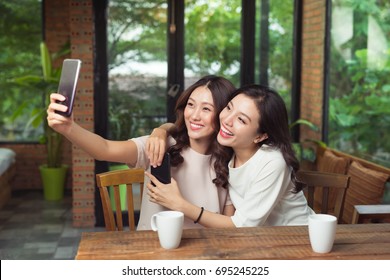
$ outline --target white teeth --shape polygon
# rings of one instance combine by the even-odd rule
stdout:
[[[194,127],[199,128],[204,127],[202,125],[198,125],[198,124],[191,123],[191,126]]]
[[[221,129],[223,133],[228,135],[233,136],[233,133],[230,132],[225,130],[222,128]]]

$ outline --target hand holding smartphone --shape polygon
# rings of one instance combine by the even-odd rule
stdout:
[[[77,59],[64,59],[63,63],[60,80],[58,89],[58,93],[63,95],[65,98],[65,100],[59,103],[67,106],[68,110],[65,112],[56,111],[56,113],[69,117],[71,116],[73,109],[73,105],[75,97],[77,84],[78,79],[81,66],[81,60]]]
[[[155,176],[160,182],[164,184],[168,184],[171,183],[170,164],[170,157],[169,153],[165,153],[163,160],[161,165],[156,167],[151,166],[151,174]]]

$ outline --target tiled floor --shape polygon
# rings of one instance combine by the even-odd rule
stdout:
[[[13,193],[12,199],[4,208],[0,210],[0,260],[47,260],[54,259],[65,260],[74,259],[82,232],[89,231],[103,231],[104,228],[72,228],[71,196],[67,194],[61,202],[50,202],[43,199],[42,192],[31,191],[29,192]]]

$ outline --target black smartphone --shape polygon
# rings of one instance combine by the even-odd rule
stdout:
[[[60,80],[58,89],[58,93],[63,95],[66,99],[63,101],[58,103],[65,105],[68,107],[67,111],[65,112],[56,111],[56,113],[69,117],[71,116],[73,109],[73,105],[75,97],[77,84],[78,79],[81,66],[81,60],[77,59],[65,59],[63,62]]]
[[[156,167],[151,166],[151,174],[155,176],[161,183],[167,184],[171,183],[170,163],[170,155],[169,153],[165,153],[163,160],[161,165]]]

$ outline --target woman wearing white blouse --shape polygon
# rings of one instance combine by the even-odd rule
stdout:
[[[190,219],[207,227],[242,227],[266,225],[306,225],[310,214],[315,213],[308,206],[302,190],[302,184],[296,180],[295,174],[299,167],[299,163],[293,152],[289,132],[287,111],[284,102],[277,92],[267,87],[259,85],[249,85],[239,89],[234,93],[231,101],[220,114],[220,129],[217,139],[220,144],[232,148],[235,153],[228,164],[229,172],[229,192],[231,200],[236,210],[233,216],[226,216],[208,211],[201,205],[194,205],[183,198],[174,180],[168,185],[161,184],[151,174],[147,174],[158,187],[155,188],[148,184],[150,200],[171,209],[183,212]],[[196,178],[188,178],[188,180],[196,180]]]

